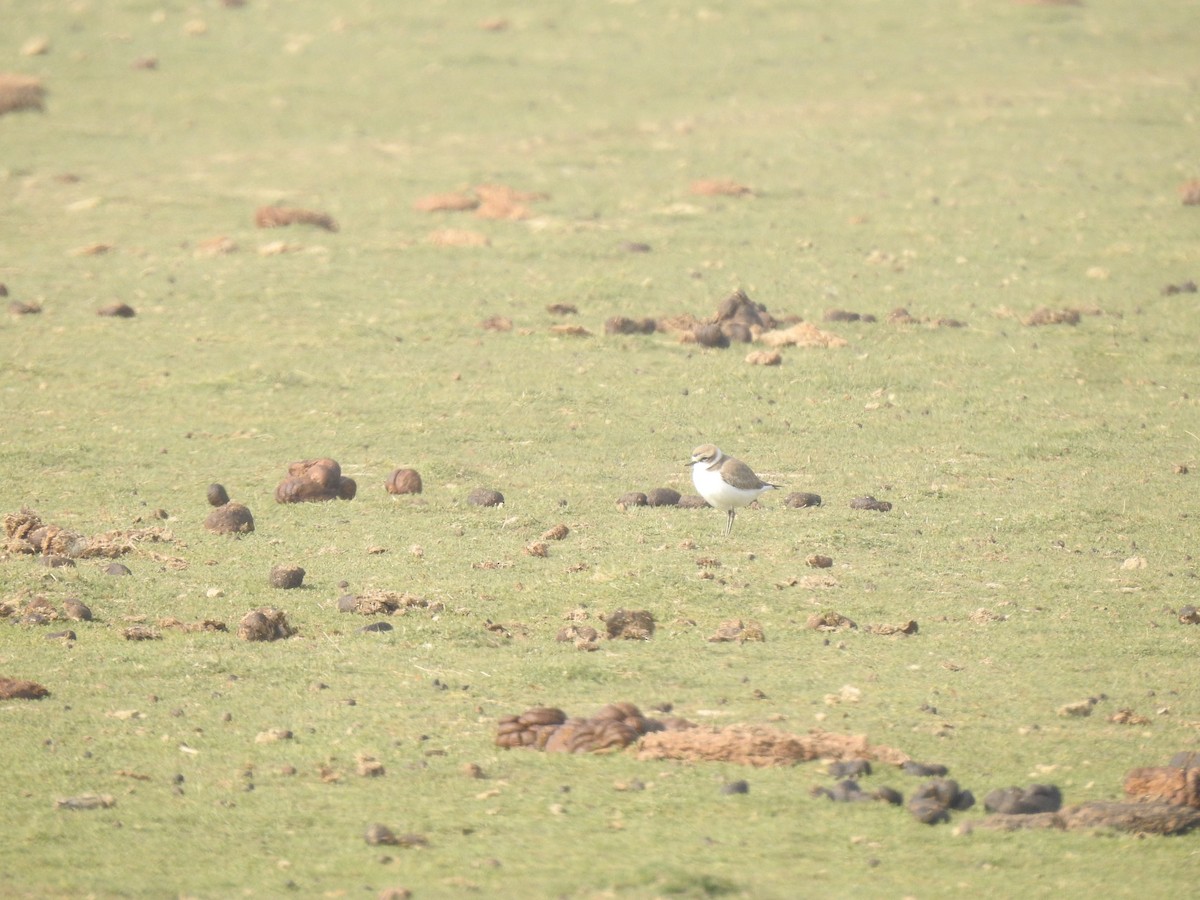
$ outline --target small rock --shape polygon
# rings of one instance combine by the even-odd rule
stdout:
[[[872,496],[865,496],[851,499],[850,506],[852,509],[885,512],[892,510],[892,503],[885,501],[880,501]]]
[[[710,504],[703,497],[693,494],[681,496],[676,506],[683,509],[705,509],[710,508]]]
[[[815,554],[807,557],[806,564],[811,567],[818,568],[828,568],[832,566],[833,562],[832,558],[824,555]]]
[[[45,637],[48,640],[75,641],[77,638],[76,633],[72,630],[66,630],[64,631],[54,632],[46,634]]]
[[[132,574],[130,569],[123,564],[115,562],[110,564],[105,568],[104,573],[111,576],[127,576]]]
[[[723,784],[721,788],[721,794],[728,795],[745,794],[749,793],[749,785],[747,781],[743,780],[735,780],[735,781]]]
[[[68,568],[77,566],[75,561],[69,557],[55,554],[47,554],[39,558],[39,564],[48,568]]]
[[[230,499],[225,487],[217,482],[209,485],[207,492],[207,502],[214,507],[219,507],[228,503]]]

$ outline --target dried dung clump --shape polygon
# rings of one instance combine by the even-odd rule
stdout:
[[[321,502],[335,499],[352,500],[356,494],[357,486],[354,480],[343,475],[339,463],[331,458],[317,458],[294,462],[288,465],[288,475],[275,489],[275,500],[280,503]]]
[[[852,620],[834,610],[811,614],[806,621],[806,628],[819,631],[840,631],[856,629],[858,625]]]
[[[735,642],[741,644],[747,642],[765,642],[765,636],[761,625],[754,621],[745,622],[739,618],[722,623],[713,635],[707,638],[708,642]]]
[[[421,494],[423,488],[421,476],[414,468],[396,468],[384,483],[387,493],[395,495],[412,494]]]
[[[49,695],[50,691],[44,686],[34,681],[17,679],[0,676],[0,700],[21,699],[41,699]]]
[[[645,734],[671,728],[685,728],[694,726],[681,720],[664,720],[648,719],[631,703],[608,704],[590,718],[568,717],[561,709],[550,707],[532,708],[521,714],[504,716],[499,720],[495,741],[497,746],[513,749],[521,747],[549,752],[592,753],[618,750],[628,746]]]
[[[505,502],[503,494],[495,490],[483,488],[476,488],[470,492],[467,498],[467,503],[474,506],[491,507],[502,506]]]
[[[1124,780],[1124,791],[1128,799],[1139,802],[1156,801],[1200,809],[1200,767],[1190,768],[1168,766],[1137,768],[1128,771]]]
[[[798,322],[785,329],[777,329],[763,333],[760,337],[761,342],[770,347],[776,348],[790,346],[814,348],[836,348],[848,346],[849,342],[837,335],[821,329],[810,323]]]
[[[19,512],[6,514],[2,519],[7,540],[6,551],[18,553],[40,553],[46,555],[81,556],[87,545],[86,539],[81,535],[55,525],[43,523],[38,514],[32,510],[23,509]]]
[[[1077,325],[1081,319],[1080,311],[1076,309],[1061,309],[1055,310],[1044,307],[1039,307],[1022,320],[1022,324],[1029,326],[1039,326],[1063,324],[1072,325]]]
[[[745,196],[753,194],[752,188],[730,179],[699,179],[692,182],[689,187],[691,193],[698,196]]]
[[[820,495],[814,493],[804,492],[792,492],[784,499],[784,506],[797,509],[802,508],[822,506],[822,499]]]
[[[626,510],[632,507],[644,506],[648,505],[648,496],[644,493],[635,491],[631,491],[624,494],[616,500],[616,504],[621,510]]]
[[[887,501],[880,501],[869,495],[852,499],[849,504],[851,509],[884,512],[889,512],[892,508],[892,504]]]
[[[23,110],[44,110],[45,90],[40,80],[34,77],[12,73],[0,73],[0,115]]]
[[[440,193],[425,196],[415,201],[414,208],[422,212],[456,212],[473,211],[478,218],[498,220],[519,220],[529,218],[532,214],[529,204],[548,199],[546,194],[535,192],[523,192],[503,184],[481,184],[470,190]]]
[[[264,206],[257,209],[254,217],[256,226],[260,228],[272,228],[288,226],[295,224],[313,225],[331,232],[336,232],[340,229],[333,218],[327,214],[300,208],[295,208],[271,206]]]
[[[424,196],[414,202],[414,209],[421,212],[457,212],[475,210],[481,202],[478,197],[465,192],[446,192]]]
[[[96,315],[103,317],[126,318],[132,318],[136,316],[136,310],[129,305],[123,302],[116,302],[102,307],[97,310]]]
[[[225,487],[217,482],[209,485],[206,494],[207,502],[214,507],[220,507],[230,502],[230,498]]]
[[[136,551],[175,568],[187,567],[185,561],[146,550],[142,545],[156,543],[172,543],[175,537],[169,529],[157,527],[110,531],[87,537],[52,524],[44,523],[36,512],[24,508],[20,512],[7,514],[2,519],[7,540],[5,548],[8,552],[29,554],[42,553],[44,559],[115,558]]]
[[[406,592],[400,592],[372,589],[360,595],[346,594],[339,598],[338,607],[340,611],[367,616],[382,615],[403,615],[410,610],[421,609],[436,612],[443,608],[440,603],[430,603],[426,598]]]
[[[231,501],[212,510],[204,521],[204,526],[208,531],[218,534],[244,534],[253,532],[255,528],[253,516],[248,508],[242,504]]]
[[[936,778],[918,787],[908,802],[908,808],[913,817],[922,823],[932,825],[949,821],[949,811],[964,811],[971,808],[975,803],[975,799],[971,791],[962,789],[954,779]]]
[[[760,767],[793,765],[799,762],[820,759],[865,759],[900,765],[908,759],[907,755],[896,749],[880,745],[871,745],[865,736],[836,734],[816,729],[805,735],[796,735],[765,726],[744,726],[738,725],[717,729],[693,728],[681,731],[665,731],[648,734],[641,741],[637,758],[644,760],[724,761]]]
[[[613,316],[605,321],[604,326],[605,333],[610,335],[623,334],[653,334],[658,326],[653,318],[634,319],[623,316]]]
[[[652,507],[669,506],[676,506],[679,502],[681,498],[681,494],[673,489],[665,487],[662,487],[653,489],[646,494],[646,501],[647,505]]]
[[[282,589],[295,589],[301,587],[306,573],[302,567],[282,564],[272,567],[268,580],[271,587]]]
[[[238,636],[244,641],[273,641],[287,638],[297,632],[287,622],[285,613],[281,610],[271,607],[263,607],[246,614],[239,623]]]
[[[1027,815],[1059,811],[1062,804],[1061,790],[1056,785],[1035,784],[1025,788],[1015,786],[991,791],[985,796],[984,807],[987,812],[1011,815]]]
[[[655,629],[655,622],[651,613],[645,610],[633,610],[619,609],[601,618],[606,624],[608,638],[613,639],[648,640],[653,636]]]

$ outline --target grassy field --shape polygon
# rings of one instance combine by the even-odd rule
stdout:
[[[105,575],[106,559],[50,570],[23,553],[0,554],[0,602],[81,598],[96,614],[69,644],[45,636],[62,628],[0,621],[0,675],[40,681],[49,698],[0,702],[0,897],[372,897],[405,886],[417,897],[1182,897],[1195,886],[1197,838],[1068,832],[954,834],[982,805],[931,828],[896,808],[813,799],[810,787],[833,782],[819,762],[774,770],[497,750],[496,719],[541,704],[587,716],[611,701],[666,705],[695,722],[846,731],[943,765],[980,799],[992,788],[1052,781],[1070,803],[1120,798],[1124,772],[1200,746],[1196,631],[1175,614],[1195,599],[1194,472],[1200,461],[1195,294],[1162,292],[1200,275],[1199,211],[1180,202],[1179,185],[1198,176],[1196,18],[1190,0],[1050,6],[964,0],[709,3],[479,4],[250,0],[246,5],[0,0],[0,70],[41,79],[46,109],[0,114],[0,283],[41,313],[0,319],[0,514],[24,509],[81,534],[156,527],[171,538],[123,557],[131,576]],[[708,316],[736,288],[778,315],[796,314],[846,339],[846,347],[784,350],[781,366],[748,366],[745,349],[709,350],[670,335],[605,335],[608,317]],[[717,510],[617,507],[620,494],[668,485],[688,494],[691,447],[711,440],[789,490],[821,493],[824,506],[794,511],[770,494],[723,539]],[[353,501],[280,506],[272,494],[293,459],[333,456],[360,487]],[[584,653],[554,639],[568,612],[652,611],[657,634]],[[419,198],[489,184],[540,194],[520,221],[416,209]],[[341,593],[410,590],[434,603],[375,635],[336,605]],[[211,481],[253,510],[257,531],[237,539],[204,530]],[[277,605],[299,633],[284,642],[246,643],[234,634],[244,613]],[[831,609],[864,624],[920,622],[912,637],[809,631],[808,616]],[[340,229],[254,227],[260,205],[299,207],[330,214]],[[705,639],[732,617],[760,622],[765,643],[710,643]],[[362,837],[372,822],[426,838],[424,847],[370,846]],[[421,471],[421,497],[390,497],[382,482],[397,465]],[[1026,325],[1037,308],[1082,310],[1078,324]],[[879,767],[864,783],[912,792],[920,780]],[[303,565],[303,589],[270,588],[272,566]],[[55,801],[88,793],[112,795],[112,808],[71,811]],[[229,633],[184,633],[159,621],[220,619]],[[558,522],[571,530],[541,558],[523,549]],[[745,196],[695,194],[698,179],[733,180]],[[503,491],[503,508],[469,506],[474,487]],[[1060,717],[1059,706],[1102,696],[1091,717]],[[821,322],[831,307],[876,316],[877,322]],[[850,509],[866,493],[894,504],[887,514]],[[135,622],[161,631],[161,641],[125,641]],[[444,246],[446,229],[470,233],[482,246]],[[1121,707],[1150,718],[1147,726],[1109,722]],[[382,778],[355,774],[362,755],[383,763]],[[95,315],[117,301],[137,310],[128,320]]]

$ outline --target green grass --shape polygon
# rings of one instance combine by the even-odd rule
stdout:
[[[0,559],[0,598],[79,596],[97,613],[70,647],[43,639],[47,629],[0,622],[0,674],[43,682],[51,697],[0,705],[1,895],[20,897],[368,896],[404,884],[417,896],[718,897],[1181,896],[1191,889],[1195,839],[1059,833],[953,835],[889,808],[836,806],[808,796],[820,767],[760,771],[497,751],[492,742],[497,717],[545,703],[582,715],[619,699],[704,721],[852,731],[949,767],[979,797],[994,787],[1052,780],[1071,803],[1120,797],[1123,772],[1196,747],[1200,700],[1190,677],[1198,639],[1171,611],[1194,600],[1191,478],[1173,470],[1197,462],[1193,295],[1161,296],[1162,285],[1195,279],[1195,215],[1176,190],[1196,174],[1194,12],[1185,0],[1165,0],[1151,15],[1113,0],[1059,8],[983,2],[717,3],[698,9],[639,2],[487,9],[457,0],[405,5],[256,0],[241,8],[0,1],[7,69],[43,79],[47,111],[0,116],[0,282],[43,313],[0,320],[0,511],[35,508],[46,520],[89,534],[161,523],[185,569],[134,553],[131,578],[106,577],[98,560],[51,572],[16,554]],[[658,336],[604,336],[608,316],[707,315],[735,287],[777,312],[817,321],[830,306],[877,315],[879,323],[830,324],[848,348],[788,351],[777,369]],[[689,491],[687,456],[711,440],[788,488],[823,494],[823,508],[745,510],[726,541],[719,512],[615,508],[621,493],[666,485]],[[125,642],[126,617],[237,620],[266,603],[283,607],[299,635],[270,646],[165,629],[163,641]],[[417,197],[492,181],[546,194],[526,223],[416,212]],[[591,655],[554,641],[566,611],[649,608],[660,626],[650,643],[608,642]],[[271,497],[290,460],[333,455],[360,485],[353,502],[280,507]],[[413,590],[444,607],[393,619],[394,632],[372,636],[335,605],[344,579],[352,589]],[[233,541],[204,531],[206,485],[216,480],[254,511],[257,532]],[[254,208],[273,202],[330,212],[341,231],[254,229]],[[806,617],[830,608],[863,623],[919,621],[911,638],[809,632]],[[765,644],[709,644],[705,637],[734,616],[761,622]],[[361,837],[373,821],[429,838],[423,850],[368,846]],[[1020,324],[1038,306],[1096,308],[1075,327]],[[749,198],[695,197],[687,188],[697,178],[732,178],[754,189]],[[422,498],[391,499],[382,481],[399,464],[422,472]],[[591,338],[552,335],[550,303],[574,303]],[[436,248],[426,237],[443,226],[487,234],[488,248]],[[308,570],[304,590],[269,589],[269,568],[285,561]],[[67,812],[53,801],[89,791],[114,795],[113,809]],[[558,521],[572,532],[542,560],[521,549]],[[833,556],[830,587],[802,583],[811,553]],[[883,322],[900,305],[920,319],[959,318],[965,329]],[[1063,702],[1106,694],[1091,718],[1058,718]],[[482,511],[465,502],[477,485],[502,490],[506,506]],[[849,499],[868,493],[895,504],[886,515],[850,510]],[[375,755],[388,770],[379,780],[355,775],[356,753]],[[238,252],[198,258],[195,245],[224,234]],[[133,320],[98,318],[94,310],[119,299],[138,309]],[[1151,716],[1149,727],[1109,724],[1119,706]],[[910,792],[917,782],[884,770],[869,780]],[[826,705],[847,684],[863,691],[860,703]],[[51,52],[21,57],[20,44],[41,34]],[[493,314],[513,319],[507,334],[479,328]],[[747,778],[749,795],[722,795],[722,782]],[[291,729],[291,741],[255,742],[269,728]],[[507,16],[507,31],[480,29],[488,15]],[[276,239],[294,251],[260,255]],[[980,607],[1006,619],[973,622]]]

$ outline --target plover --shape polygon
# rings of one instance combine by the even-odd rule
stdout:
[[[691,461],[693,483],[698,493],[713,507],[727,511],[727,520],[724,533],[727,537],[732,529],[737,508],[746,507],[765,491],[780,487],[762,480],[742,461],[728,456],[713,444],[703,444],[693,451]]]

